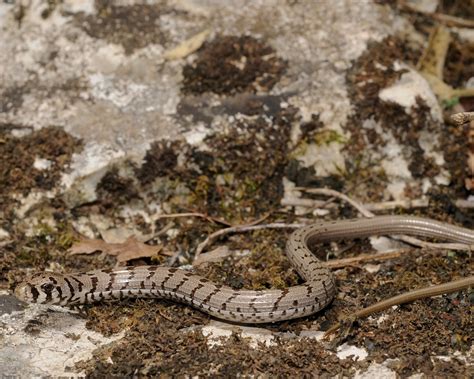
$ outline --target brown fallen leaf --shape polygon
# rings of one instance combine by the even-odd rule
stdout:
[[[221,246],[209,252],[201,254],[193,263],[193,266],[198,266],[205,263],[212,262],[218,262],[223,260],[227,257],[231,255],[232,255],[232,253],[227,246]]]
[[[159,253],[163,255],[171,256],[173,254],[166,251],[162,251],[162,246],[151,246],[139,241],[134,236],[130,236],[124,243],[108,243],[102,240],[96,239],[84,239],[74,244],[69,250],[69,254],[73,255],[82,254],[91,254],[100,251],[117,258],[117,263],[124,263],[130,260],[134,259],[154,256]]]

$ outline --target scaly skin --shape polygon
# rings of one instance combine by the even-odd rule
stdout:
[[[379,216],[379,217],[316,223],[295,231],[290,237],[287,243],[286,252],[289,259],[302,278],[306,280],[304,284],[281,290],[236,290],[213,282],[202,277],[177,268],[153,266],[128,267],[109,270],[101,270],[75,274],[63,274],[44,272],[35,274],[28,278],[16,288],[15,293],[18,298],[27,302],[68,306],[92,303],[105,300],[133,297],[145,297],[166,298],[186,303],[218,318],[240,323],[261,323],[281,321],[310,315],[322,309],[332,301],[336,292],[334,278],[328,268],[311,253],[309,247],[318,242],[365,237],[373,235],[404,234],[427,237],[474,245],[474,232],[469,230],[428,219],[406,216]]]

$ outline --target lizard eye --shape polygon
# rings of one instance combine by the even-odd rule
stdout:
[[[51,292],[54,288],[54,285],[51,283],[45,283],[41,285],[41,289],[46,293],[47,293]]]

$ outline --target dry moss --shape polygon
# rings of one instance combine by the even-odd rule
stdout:
[[[230,94],[247,91],[247,92],[268,91],[275,85],[286,70],[286,63],[280,58],[276,57],[274,50],[263,42],[249,36],[223,36],[205,44],[198,53],[197,59],[193,64],[187,65],[183,68],[183,85],[182,89],[185,93],[200,94],[206,92],[213,92],[219,94]]]
[[[205,321],[198,312],[179,305],[171,305],[172,311],[168,308],[144,302],[133,307],[133,313],[126,324],[130,328],[127,332],[124,340],[101,349],[91,361],[78,364],[76,368],[86,370],[88,377],[121,376],[172,376],[195,375],[207,377],[234,377],[244,375],[313,375],[326,376],[352,372],[350,360],[340,360],[332,353],[326,350],[312,340],[293,341],[277,339],[276,346],[270,347],[261,344],[258,349],[250,348],[247,339],[242,338],[237,332],[219,346],[209,347],[207,340],[199,330],[194,330],[193,325]],[[106,329],[122,318],[107,311],[108,323]]]
[[[62,129],[53,127],[45,128],[33,132],[22,138],[14,137],[9,131],[13,129],[21,129],[25,127],[2,124],[0,128],[0,155],[2,159],[2,164],[0,168],[0,197],[6,196],[14,192],[19,192],[26,196],[32,189],[50,190],[56,185],[64,168],[70,163],[72,154],[82,148],[81,142],[67,133]],[[51,168],[40,170],[34,167],[35,158],[45,159],[50,162]]]

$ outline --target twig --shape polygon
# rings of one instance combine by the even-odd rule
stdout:
[[[268,213],[258,219],[251,222],[247,224],[241,225],[239,226],[250,226],[259,224],[265,220],[270,216],[272,212],[268,212]],[[240,225],[235,225],[238,226]]]
[[[366,203],[362,205],[369,211],[381,211],[394,209],[399,208],[407,209],[420,208],[424,208],[429,206],[429,199],[415,199],[413,200],[402,200],[390,201],[375,203]]]
[[[176,251],[169,259],[167,263],[170,267],[174,265],[174,263],[178,260],[180,256],[183,252],[179,247],[178,247]]]
[[[434,13],[432,17],[444,23],[448,26],[454,26],[461,27],[474,28],[474,21],[467,19],[457,17],[441,13]]]
[[[224,220],[206,215],[202,213],[194,212],[189,212],[187,213],[183,213],[165,214],[157,215],[152,219],[155,221],[161,219],[172,218],[193,217],[197,217],[206,219],[208,221],[215,223],[219,223],[228,226],[232,225],[230,223]]]
[[[367,203],[361,204],[365,209],[369,211],[381,211],[390,210],[398,208],[408,209],[419,208],[424,208],[429,206],[429,199],[416,199],[412,200],[404,200],[390,201],[375,203]],[[319,208],[330,209],[335,207],[335,204],[329,204],[329,200],[325,201],[303,198],[305,199],[290,199],[282,201],[282,206],[297,206],[311,208]],[[467,207],[470,205],[468,203]]]
[[[311,199],[304,198],[301,198],[297,199],[282,199],[281,204],[283,206],[297,206],[311,208],[320,208],[327,207],[327,201],[323,201]]]
[[[465,208],[470,209],[474,208],[474,200],[469,200],[459,199],[455,201],[455,203],[456,207],[461,208]]]
[[[456,125],[461,126],[471,121],[474,121],[474,112],[459,112],[461,113],[457,113],[450,115],[450,117],[451,121]]]
[[[369,211],[360,203],[337,191],[331,189],[321,188],[312,188],[296,187],[295,190],[306,191],[304,192],[323,195],[335,197],[340,199],[348,203],[358,210],[364,217],[371,218],[375,216],[374,214]]]
[[[458,243],[434,243],[421,240],[414,237],[403,235],[398,236],[396,235],[390,235],[391,238],[402,241],[411,245],[423,248],[446,249],[450,250],[465,251],[473,251],[473,245],[464,244]]]
[[[467,134],[467,148],[468,146],[467,161],[468,175],[465,179],[465,187],[468,191],[474,189],[474,112],[464,112],[464,108],[461,104],[457,104],[454,109],[459,113],[452,114],[450,117],[451,122],[458,126],[461,126],[468,123],[470,124]]]
[[[443,81],[443,70],[446,60],[451,39],[451,32],[440,24],[431,31],[429,42],[417,64],[417,68],[428,82],[440,102],[447,101],[451,101],[456,98],[474,96],[474,88],[454,89],[449,85]],[[467,160],[467,164],[469,173],[465,180],[465,187],[468,191],[474,189],[474,121],[471,120],[470,127],[467,136],[467,145],[468,149]],[[458,103],[453,108],[458,114],[451,118],[455,122],[461,122],[463,123],[471,118],[465,111],[462,105]]]
[[[171,229],[172,229],[174,225],[173,222],[170,221],[162,228],[157,232],[150,238],[145,242],[147,242],[151,240],[156,238],[165,234]]]
[[[360,255],[356,257],[347,258],[330,260],[325,263],[327,267],[332,268],[341,268],[352,265],[367,262],[388,260],[400,257],[400,256],[411,251],[410,249],[403,249],[392,252],[384,253],[368,254]]]
[[[400,1],[400,7],[408,11],[414,12],[428,16],[429,16],[449,26],[453,26],[470,28],[474,28],[474,21],[441,13],[436,12],[434,13],[425,11],[405,2],[406,1]]]
[[[257,225],[245,225],[235,226],[219,230],[211,234],[202,242],[198,245],[193,262],[196,262],[203,250],[221,236],[233,233],[238,233],[257,230],[268,229],[295,229],[300,228],[305,226],[307,224],[294,224],[274,223],[269,224]]]
[[[451,120],[470,124],[466,133],[467,141],[466,145],[468,150],[466,158],[467,170],[467,174],[464,179],[465,184],[465,188],[469,191],[474,189],[474,112],[464,112],[464,107],[459,103],[452,108],[458,113],[451,116]]]

